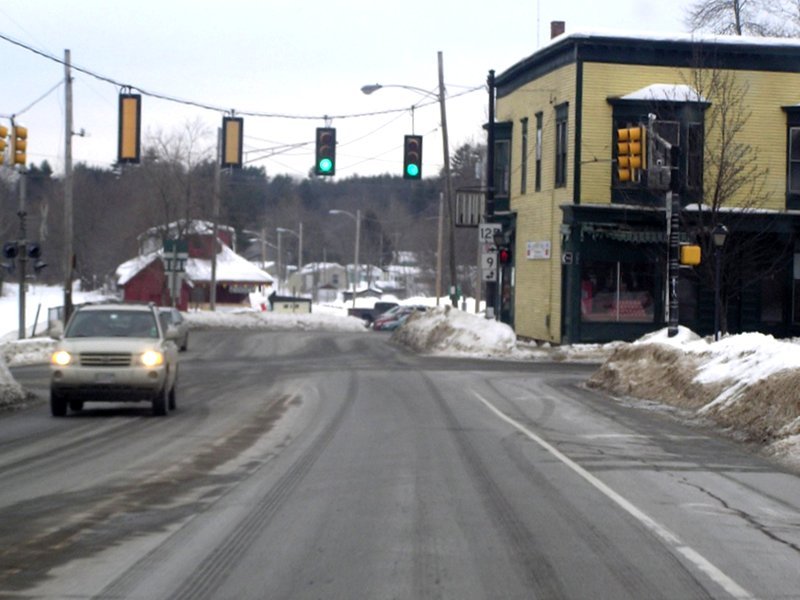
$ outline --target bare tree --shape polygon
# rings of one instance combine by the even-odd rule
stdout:
[[[696,0],[691,6],[685,20],[692,32],[703,31],[727,35],[742,35],[788,37],[797,35],[800,28],[800,2],[796,0]]]
[[[158,199],[158,208],[150,204],[155,222],[165,225],[174,222],[187,224],[194,218],[198,218],[206,213],[203,208],[205,196],[209,195],[208,186],[201,186],[198,180],[199,167],[214,156],[214,145],[208,128],[198,120],[185,124],[182,130],[170,133],[158,132],[150,137],[146,152],[145,173],[149,182],[153,201]]]
[[[703,191],[698,213],[688,217],[688,229],[693,229],[705,259],[694,272],[709,290],[714,288],[716,278],[712,232],[718,224],[725,223],[731,232],[730,241],[725,247],[724,267],[720,284],[722,292],[721,303],[722,330],[727,332],[727,306],[740,292],[744,281],[753,284],[764,278],[773,276],[781,267],[784,254],[788,248],[777,248],[775,235],[761,220],[757,226],[754,216],[761,213],[771,198],[766,186],[769,169],[758,160],[759,149],[746,142],[743,137],[752,115],[748,100],[749,85],[741,80],[735,71],[712,68],[696,68],[692,70],[690,83],[697,94],[696,100],[708,103],[704,120],[703,149]]]

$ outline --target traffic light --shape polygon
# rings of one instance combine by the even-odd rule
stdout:
[[[18,254],[18,246],[17,242],[6,242],[3,246],[3,257],[7,259],[12,260],[16,258]]]
[[[241,168],[243,163],[243,119],[239,117],[224,117],[222,131],[222,156],[221,167],[228,167]]]
[[[627,182],[638,181],[640,172],[644,167],[644,157],[643,150],[645,146],[645,136],[644,127],[640,126],[635,126],[617,129],[617,174],[619,182]]]
[[[25,165],[27,158],[26,153],[28,132],[26,127],[14,125],[12,129],[12,151],[13,157],[11,161],[12,165]]]
[[[28,242],[26,247],[27,257],[33,261],[33,267],[35,272],[38,273],[48,265],[41,260],[41,245],[37,242]]]
[[[119,120],[118,143],[118,163],[140,163],[141,117],[141,95],[135,94],[119,94]]]
[[[694,244],[681,244],[680,249],[679,264],[686,266],[696,266],[701,263],[702,257],[701,246]]]
[[[510,246],[504,246],[498,248],[498,263],[501,265],[510,265],[512,261],[512,252]]]
[[[405,135],[404,140],[404,156],[403,179],[421,179],[422,155],[422,136],[416,135]]]
[[[7,145],[7,139],[9,132],[8,128],[6,126],[0,125],[0,165],[4,164],[5,157],[5,153]]]
[[[335,174],[336,134],[335,128],[326,127],[316,129],[316,152],[315,171],[317,175],[326,176],[331,176]]]

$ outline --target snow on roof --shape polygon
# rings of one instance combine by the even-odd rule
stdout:
[[[563,34],[551,40],[547,46],[570,39],[613,38],[652,41],[716,44],[785,47],[793,47],[800,48],[800,40],[796,38],[725,35],[710,33],[684,33],[678,32],[672,33],[641,31],[625,31],[599,28],[597,29],[587,29]]]
[[[160,257],[162,251],[157,251],[141,255],[127,261],[118,266],[116,270],[117,281],[118,285],[124,285],[129,281],[137,274],[144,269],[154,261]]]
[[[209,221],[195,219],[191,220],[187,224],[186,220],[181,219],[167,224],[166,230],[171,233],[183,230],[188,234],[213,234],[214,226],[213,222]],[[160,235],[165,229],[164,225],[152,227],[144,232],[140,237],[149,237],[155,235]],[[225,225],[218,224],[216,229],[225,231],[234,232],[235,228]]]
[[[217,255],[216,276],[217,281],[248,283],[272,283],[273,279],[270,275],[234,252],[228,246],[223,244],[222,249]],[[118,285],[124,285],[156,259],[161,259],[163,248],[157,251],[139,256],[124,263],[117,268],[116,272]],[[211,259],[188,258],[186,262],[186,277],[190,282],[211,281]]]
[[[221,252],[217,254],[216,281],[229,281],[245,283],[271,283],[274,279],[267,273],[260,269],[256,265],[237,254],[223,243]],[[186,265],[186,274],[191,281],[211,281],[211,259],[188,258]]]
[[[708,102],[699,92],[689,85],[681,84],[652,84],[621,97],[624,100],[668,101],[689,102]]]

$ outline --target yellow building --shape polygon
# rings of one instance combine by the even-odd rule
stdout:
[[[800,41],[761,38],[676,36],[653,37],[618,34],[572,33],[558,36],[542,49],[496,76],[495,82],[494,167],[495,222],[501,222],[513,243],[513,264],[502,271],[497,311],[523,337],[560,343],[593,342],[636,338],[645,333],[680,323],[704,335],[716,331],[760,331],[780,336],[800,335],[800,131]],[[703,256],[699,265],[678,265],[679,246],[699,245]],[[714,247],[712,231],[727,228],[724,246]]]

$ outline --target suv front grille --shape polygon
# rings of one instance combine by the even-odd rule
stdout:
[[[128,353],[80,353],[80,365],[90,367],[126,367],[131,365],[131,355]]]

